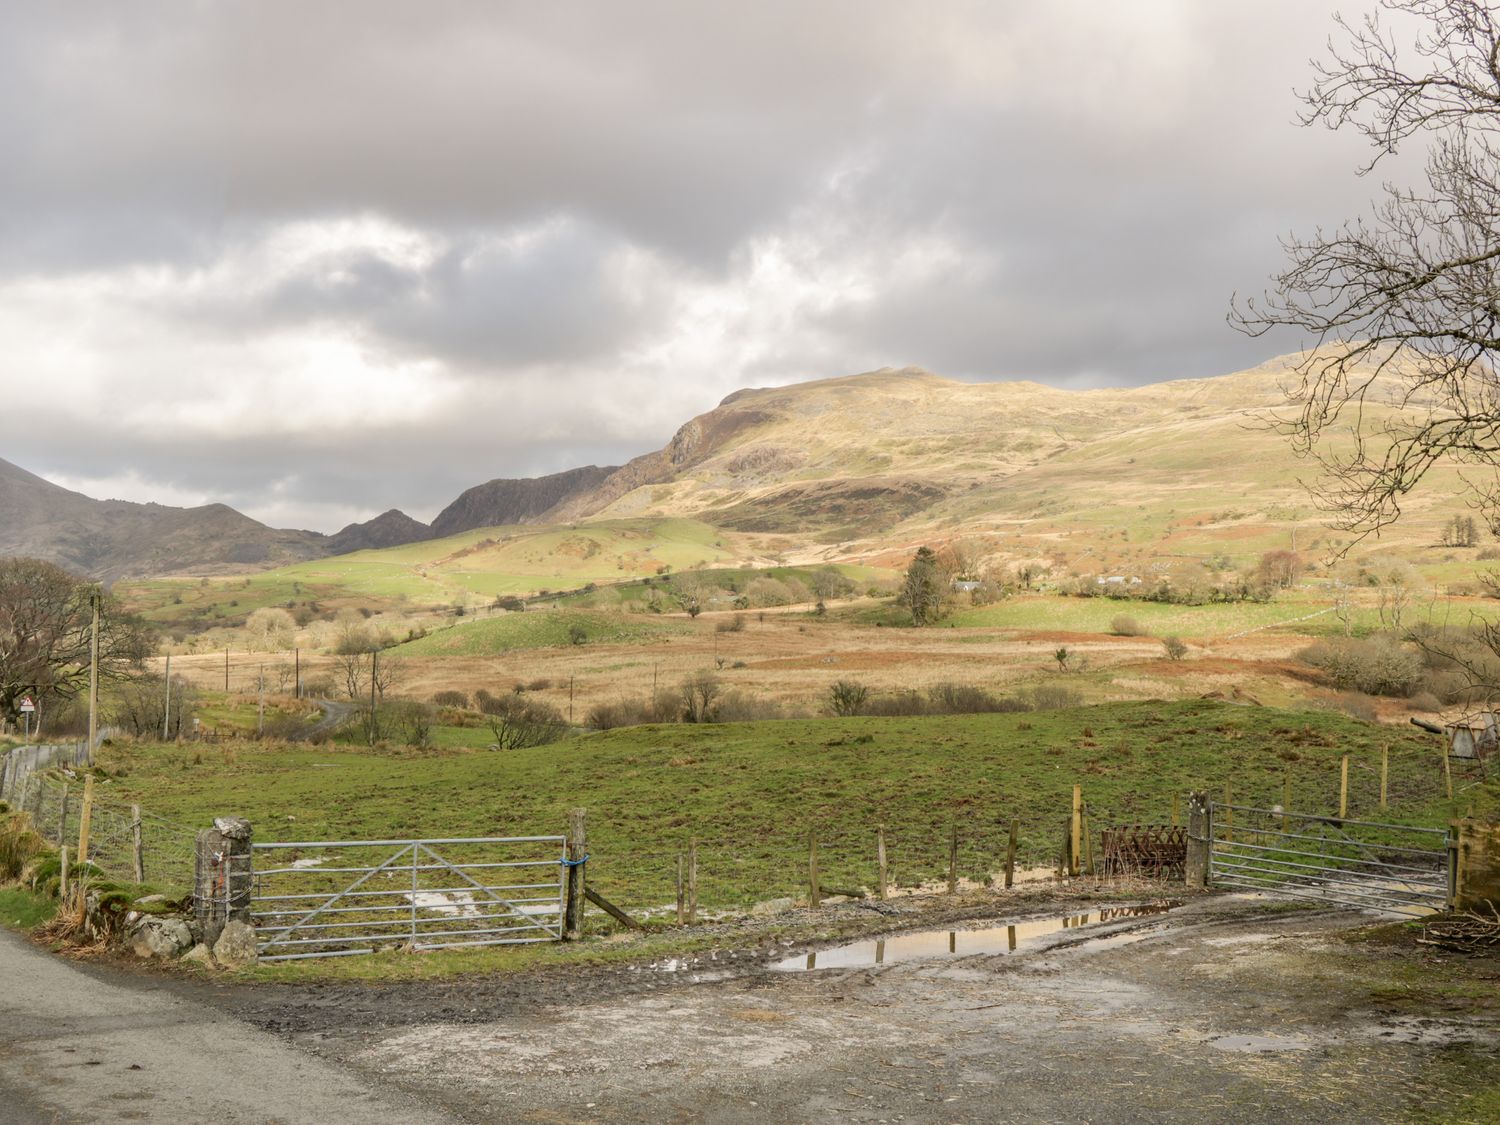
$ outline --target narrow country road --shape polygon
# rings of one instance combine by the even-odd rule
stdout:
[[[258,1123],[292,1125],[443,1123],[451,1119],[428,1103],[311,1057],[225,1014],[156,985],[150,978],[109,980],[35,948],[17,934],[0,931],[0,1120],[17,1125],[110,1121]]]
[[[336,730],[349,720],[356,710],[354,704],[326,699],[316,699],[311,701],[323,711],[323,717],[299,736],[305,740],[331,737]]]

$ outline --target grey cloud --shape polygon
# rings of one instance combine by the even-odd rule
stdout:
[[[403,266],[372,250],[345,251],[313,262],[310,269],[281,283],[267,298],[263,310],[279,322],[335,318],[362,326],[402,355],[441,355],[484,373],[514,365],[553,364],[608,354],[661,309],[658,293],[623,290],[607,276],[610,255],[625,249],[618,239],[582,224],[565,223],[530,240],[525,247],[511,248],[467,232],[428,266]],[[243,309],[223,310],[233,319],[242,319]]]
[[[1292,127],[1292,96],[1328,32],[1331,3],[1038,5],[769,2],[747,6],[654,2],[557,5],[367,1],[342,3],[5,5],[0,23],[0,282],[128,276],[134,266],[171,275],[174,285],[113,298],[126,345],[92,339],[93,362],[146,397],[217,394],[214,374],[168,370],[175,345],[219,344],[324,328],[358,341],[373,368],[428,361],[463,407],[414,410],[408,426],[374,430],[331,415],[315,435],[248,424],[240,435],[139,432],[63,414],[36,417],[11,458],[40,471],[198,487],[255,511],[258,495],[296,493],[311,512],[399,506],[427,516],[462,488],[487,478],[620,459],[663,442],[677,423],[743,382],[769,383],[910,362],[959,377],[1135,382],[1236,370],[1301,341],[1244,340],[1222,322],[1230,292],[1256,289],[1280,261],[1275,236],[1356,213],[1376,186],[1351,175],[1364,151],[1346,138]],[[362,244],[315,255],[262,285],[201,282],[291,224],[376,215],[439,247],[434,261],[414,261]],[[795,243],[800,267],[858,281],[802,302],[747,282],[759,254]],[[0,380],[26,378],[21,357],[0,358]],[[952,257],[926,267],[912,249],[931,245]],[[161,372],[124,367],[144,354]]]

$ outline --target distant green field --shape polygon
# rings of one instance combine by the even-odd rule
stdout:
[[[228,755],[209,747],[112,746],[103,754],[113,800],[139,801],[152,812],[191,826],[217,815],[246,815],[266,840],[550,833],[560,829],[571,806],[589,808],[591,871],[603,893],[635,906],[669,902],[676,851],[699,837],[705,903],[735,904],[795,892],[803,876],[808,832],[816,832],[829,885],[872,883],[874,826],[885,823],[896,876],[905,883],[934,877],[945,867],[949,826],[958,824],[963,871],[977,877],[997,869],[1010,816],[1020,819],[1023,860],[1040,866],[1053,861],[1074,782],[1082,784],[1095,823],[1167,820],[1173,797],[1202,786],[1220,795],[1227,780],[1239,802],[1279,802],[1284,771],[1291,767],[1296,809],[1331,813],[1337,800],[1339,756],[1352,754],[1351,811],[1357,817],[1375,812],[1380,745],[1391,747],[1393,817],[1411,823],[1442,824],[1453,811],[1441,795],[1441,758],[1434,740],[1412,730],[1361,723],[1331,712],[1306,713],[1196,702],[1110,704],[1055,712],[909,719],[821,719],[710,726],[649,726],[584,736],[550,746],[518,751],[409,751],[239,745]],[[488,732],[470,730],[477,746]]]
[[[514,650],[579,644],[641,642],[694,632],[692,625],[679,620],[631,616],[615,613],[592,613],[564,610],[534,610],[528,612],[470,619],[399,646],[393,651],[401,655],[424,656],[479,656]],[[573,629],[582,629],[583,641],[574,642]]]
[[[479,529],[446,538],[377,551],[366,551],[311,561],[243,577],[202,579],[156,579],[121,582],[116,590],[130,607],[161,624],[189,628],[238,625],[258,607],[317,604],[321,609],[356,604],[391,609],[471,604],[505,594],[531,594],[545,590],[573,590],[590,583],[605,583],[723,562],[732,557],[717,529],[694,519],[610,520],[564,527],[510,527]]]
[[[1303,618],[1328,606],[1299,601],[1217,604],[1189,606],[1119,599],[1021,595],[983,607],[957,610],[943,621],[961,627],[992,627],[1096,633],[1109,633],[1116,617],[1132,618],[1147,634],[1196,636],[1223,635]],[[1320,619],[1315,618],[1296,627],[1315,630]]]

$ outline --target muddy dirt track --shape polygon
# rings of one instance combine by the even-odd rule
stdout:
[[[769,972],[765,952],[613,968],[381,986],[324,985],[196,988],[216,1005],[360,1075],[431,1105],[433,1116],[471,1121],[618,1122],[1188,1122],[1399,1121],[1438,1107],[1462,1122],[1464,1093],[1500,1082],[1500,964],[1437,965],[1440,978],[1457,982],[1453,994],[1398,983],[1400,963],[1348,937],[1372,919],[1339,911],[1295,909],[1252,899],[1209,897],[1162,914],[1058,931],[1008,954],[960,956],[807,973]],[[1034,906],[1034,916],[1056,917],[1057,906]]]

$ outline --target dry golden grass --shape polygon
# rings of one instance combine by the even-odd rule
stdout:
[[[1093,702],[1241,693],[1272,706],[1316,697],[1320,691],[1291,657],[1309,638],[1279,633],[1257,633],[1233,639],[1195,639],[1185,661],[1165,661],[1159,638],[987,628],[876,628],[794,612],[746,611],[741,631],[721,632],[715,626],[732,614],[703,614],[681,635],[664,636],[649,643],[600,643],[517,650],[486,656],[403,656],[399,647],[382,657],[401,666],[394,695],[425,700],[444,690],[505,692],[522,683],[567,714],[571,703],[574,719],[581,723],[595,704],[648,699],[654,688],[674,690],[687,678],[710,671],[728,687],[796,713],[815,714],[825,708],[833,683],[855,679],[876,694],[910,690],[924,692],[942,683],[976,685],[1001,694],[1022,692],[1039,683],[1063,683]],[[257,670],[262,663],[290,663],[290,655],[234,654],[231,659],[232,706],[254,708]],[[173,657],[173,672],[212,692],[223,690],[223,654]],[[334,656],[302,653],[302,670],[307,682],[338,680]],[[272,689],[269,702],[281,710],[296,711],[297,704]],[[1060,673],[1054,654],[1060,646],[1069,649],[1069,671]]]

